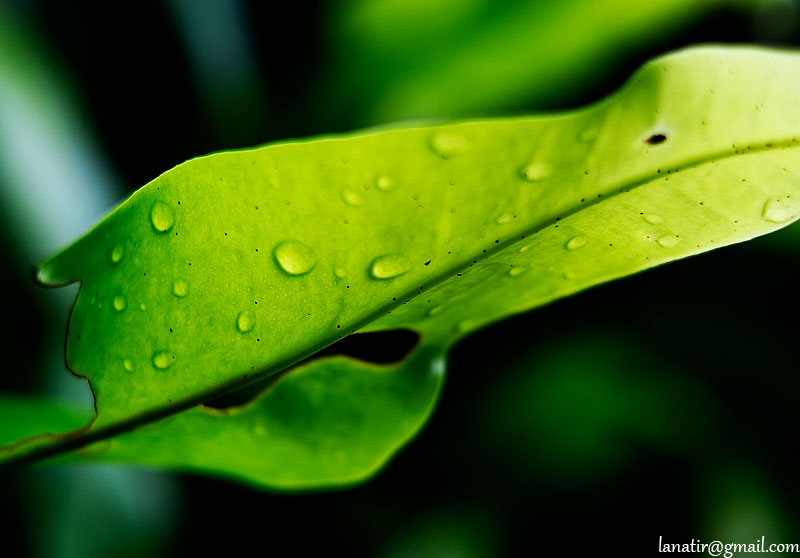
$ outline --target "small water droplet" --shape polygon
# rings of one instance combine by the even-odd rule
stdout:
[[[543,180],[549,177],[552,173],[552,167],[548,163],[542,162],[535,162],[528,165],[521,170],[522,178],[530,182],[535,182]]]
[[[565,245],[566,249],[572,251],[577,250],[585,246],[588,242],[588,238],[584,236],[577,236],[570,239]]]
[[[147,310],[146,309],[146,305],[142,303],[140,306],[140,310],[143,311]]]
[[[118,295],[113,300],[113,306],[116,311],[120,312],[126,309],[127,305],[127,302],[124,296]]]
[[[516,277],[520,275],[526,271],[526,268],[518,266],[519,267],[514,267],[510,269],[509,268],[508,275],[511,277]]]
[[[656,224],[660,224],[664,222],[664,218],[659,215],[650,213],[646,213],[642,215],[644,219],[647,223],[655,225]]]
[[[263,425],[256,425],[253,429],[253,433],[259,436],[265,436],[267,432]]]
[[[438,314],[443,310],[444,306],[442,305],[437,305],[439,306],[435,306],[429,310],[427,315],[430,316],[434,316]]]
[[[513,219],[512,215],[508,213],[504,213],[496,218],[495,222],[500,225],[509,223]]]
[[[570,270],[566,271],[565,270],[564,275],[565,279],[574,279],[577,275],[578,274],[574,271]]]
[[[381,175],[376,180],[376,186],[379,190],[384,191],[391,190],[394,186],[394,181],[391,177],[386,175]]]
[[[133,365],[132,361],[128,359],[124,360],[123,365],[126,370],[130,372],[132,372],[134,368]]]
[[[189,286],[187,282],[183,279],[179,279],[174,282],[173,287],[173,294],[180,298],[184,297],[188,295]]]
[[[460,135],[449,132],[438,132],[433,135],[430,141],[430,145],[436,154],[445,159],[461,154],[467,151],[468,145],[465,139]]]
[[[386,254],[378,257],[374,259],[370,266],[370,275],[375,279],[391,279],[399,276],[409,271],[410,266],[406,257],[400,254]]]
[[[335,276],[338,278],[345,278],[347,274],[347,272],[346,268],[342,267],[337,267],[334,272]]]
[[[579,142],[584,143],[589,143],[593,141],[598,137],[599,133],[599,128],[595,126],[591,126],[581,130],[578,134],[577,138]]]
[[[156,231],[163,233],[168,232],[173,226],[175,222],[175,216],[171,207],[166,203],[162,201],[156,201],[152,206],[150,214],[152,224]]]
[[[521,247],[519,250],[520,253],[522,253],[526,252],[530,249],[530,245],[528,245]]]
[[[666,248],[671,248],[677,246],[679,243],[679,238],[673,235],[668,235],[670,236],[665,236],[660,238],[656,241],[659,246]]]
[[[175,355],[167,351],[156,351],[153,356],[152,361],[155,368],[163,370],[168,368],[174,364],[176,358]]]
[[[353,207],[357,207],[363,205],[363,200],[357,193],[350,191],[344,191],[342,195],[343,199],[347,205],[349,205]]]
[[[278,244],[275,248],[273,252],[274,259],[282,270],[290,275],[302,275],[310,272],[316,266],[316,258],[312,249],[298,240],[287,240]]]
[[[124,245],[120,243],[114,246],[111,253],[111,260],[113,263],[117,263],[123,259],[124,255]]]
[[[780,224],[784,223],[794,218],[800,214],[800,204],[789,197],[772,197],[767,200],[764,206],[762,214],[763,218],[768,221],[773,223]]]
[[[236,320],[236,324],[237,328],[240,333],[246,333],[252,330],[255,325],[256,321],[253,312],[249,310],[246,310],[239,313]]]

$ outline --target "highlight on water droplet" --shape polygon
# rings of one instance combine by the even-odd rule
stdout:
[[[526,268],[521,266],[517,266],[510,269],[509,268],[508,275],[511,277],[516,277],[520,275],[526,271]]]
[[[391,190],[394,186],[394,180],[390,176],[386,175],[382,175],[377,178],[375,183],[377,188],[382,191],[386,191]]]
[[[664,218],[659,215],[651,213],[644,213],[643,216],[644,219],[647,223],[655,225],[656,224],[660,224],[664,222]]]
[[[175,355],[168,351],[156,351],[153,356],[152,361],[155,368],[163,370],[168,368],[173,365],[176,359]]]
[[[156,201],[152,206],[150,214],[152,224],[156,231],[162,233],[166,233],[174,226],[175,220],[175,216],[171,207],[166,203],[162,201]]]
[[[132,372],[134,368],[133,365],[132,361],[129,359],[125,359],[123,363],[125,370]]]
[[[430,143],[431,147],[436,154],[445,159],[461,154],[467,151],[468,147],[468,143],[463,136],[450,132],[436,132],[431,138]]]
[[[363,200],[357,193],[350,191],[344,191],[342,195],[343,199],[347,205],[349,205],[353,207],[357,207],[363,205]]]
[[[567,250],[573,251],[581,248],[585,246],[588,242],[588,238],[585,236],[575,236],[568,241],[565,246]]]
[[[188,296],[189,285],[184,279],[179,279],[174,282],[173,287],[173,294],[180,298]]]
[[[395,278],[409,271],[410,265],[406,257],[401,254],[385,254],[374,259],[370,266],[369,273],[372,278],[382,280]]]
[[[766,220],[773,223],[780,224],[784,223],[800,215],[800,203],[787,196],[785,197],[772,197],[767,200],[763,208],[762,217]]]
[[[316,266],[316,257],[312,249],[303,243],[297,240],[287,240],[277,244],[273,251],[273,256],[276,262],[285,273],[295,276],[307,274]]]
[[[113,263],[117,263],[121,261],[124,256],[124,246],[122,243],[118,243],[113,247],[110,258]]]
[[[680,240],[677,236],[673,235],[669,235],[660,238],[656,240],[657,244],[662,247],[666,248],[670,248],[674,247],[678,245]]]
[[[509,223],[513,219],[513,215],[512,215],[508,213],[503,213],[502,215],[498,216],[495,220],[496,224],[501,225]]]
[[[118,294],[113,300],[113,306],[116,311],[120,312],[126,309],[127,305],[127,302],[124,296]]]
[[[522,168],[521,173],[522,178],[530,182],[535,182],[543,180],[551,176],[552,172],[552,167],[547,163],[539,161],[541,162],[534,162]]]
[[[256,322],[255,317],[252,311],[248,310],[244,310],[238,314],[236,321],[236,327],[240,333],[246,333],[250,331],[254,328]]]

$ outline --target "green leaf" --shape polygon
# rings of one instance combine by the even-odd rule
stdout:
[[[29,437],[43,435],[49,439],[56,438],[61,434],[79,429],[90,422],[92,413],[73,404],[66,402],[8,393],[0,393],[0,446],[12,445]]]
[[[798,149],[800,56],[756,49],[703,48],[685,51],[651,62],[612,98],[572,114],[373,131],[206,156],[180,165],[139,190],[82,239],[39,267],[39,280],[50,285],[82,280],[67,339],[67,359],[73,371],[90,378],[99,411],[92,430],[66,445],[38,449],[47,455],[97,442],[82,454],[91,459],[120,459],[221,472],[274,487],[318,486],[349,482],[369,475],[426,420],[441,385],[441,355],[457,340],[479,327],[612,279],[775,230],[795,220],[800,212]],[[111,440],[107,439],[281,371],[350,333],[398,329],[415,330],[421,340],[405,361],[379,372],[374,365],[338,358],[323,358],[288,373],[252,404],[220,414],[200,408]],[[5,453],[7,458],[30,459],[32,448]],[[340,449],[341,461],[320,462]],[[253,429],[260,424],[267,434],[264,442]]]

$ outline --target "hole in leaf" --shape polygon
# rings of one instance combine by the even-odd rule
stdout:
[[[644,141],[650,145],[657,145],[662,143],[667,140],[667,136],[663,134],[653,134]]]
[[[357,360],[375,364],[387,365],[401,362],[412,352],[419,342],[419,334],[407,329],[397,329],[388,331],[364,333],[347,336],[283,372],[256,381],[246,386],[204,403],[204,406],[220,410],[243,405],[255,399],[266,389],[272,385],[285,373],[289,373],[296,368],[318,359],[335,356],[346,356]]]

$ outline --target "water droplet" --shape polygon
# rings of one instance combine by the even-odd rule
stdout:
[[[660,238],[656,241],[659,246],[666,248],[671,248],[677,246],[679,243],[679,238],[673,235],[665,236]]]
[[[363,201],[361,197],[356,193],[351,191],[344,191],[342,195],[343,199],[347,205],[349,205],[353,207],[357,207],[363,205]]]
[[[165,233],[169,231],[173,226],[175,222],[175,217],[172,208],[166,203],[162,201],[156,201],[152,206],[150,214],[152,225],[158,232]]]
[[[267,432],[263,425],[256,425],[253,429],[253,433],[259,436],[265,436]]]
[[[111,260],[113,263],[117,263],[121,261],[124,255],[124,245],[120,243],[114,246],[111,253]]]
[[[565,245],[566,249],[572,251],[577,250],[585,246],[588,242],[588,238],[584,236],[577,236],[570,239]]]
[[[142,303],[140,306],[140,310],[143,311],[147,310],[146,309],[146,305]]]
[[[374,259],[370,267],[370,275],[376,279],[391,279],[401,275],[409,271],[410,266],[405,256],[398,254],[387,254]]]
[[[512,215],[508,213],[504,213],[496,218],[495,222],[500,225],[509,223],[513,218],[513,216]]]
[[[246,310],[239,313],[236,320],[236,324],[238,331],[242,333],[246,333],[252,330],[255,325],[256,320],[253,312],[249,310]]]
[[[521,170],[522,178],[530,182],[535,182],[543,180],[549,177],[552,173],[552,168],[549,164],[542,162],[535,162],[528,165]]]
[[[302,275],[310,272],[316,266],[316,258],[312,249],[298,240],[287,240],[278,244],[273,251],[273,255],[275,260],[283,271],[290,275]]]
[[[189,286],[187,282],[183,279],[179,279],[174,282],[173,287],[173,294],[180,298],[184,297],[188,295]]]
[[[530,245],[528,245],[521,247],[519,250],[520,253],[522,253],[526,252],[530,249]]]
[[[578,274],[574,271],[570,270],[566,271],[565,270],[564,275],[565,279],[574,279],[577,275]]]
[[[394,186],[394,181],[391,177],[386,175],[381,175],[376,180],[376,186],[379,190],[384,191],[391,190]]]
[[[124,296],[116,296],[113,300],[113,306],[116,311],[120,312],[124,310],[127,306],[127,302]]]
[[[519,267],[514,267],[510,269],[509,268],[508,275],[511,277],[516,277],[520,275],[526,271],[526,268],[517,266]]]
[[[436,154],[445,159],[464,153],[468,147],[466,140],[460,135],[449,132],[438,132],[432,136],[430,143],[432,148]]]
[[[123,365],[126,370],[130,372],[132,372],[134,368],[133,365],[132,361],[128,359],[124,360]]]
[[[763,218],[768,221],[773,223],[780,224],[784,223],[794,218],[800,214],[800,204],[788,197],[772,197],[767,200],[764,206],[762,214]]]
[[[429,310],[427,315],[430,316],[434,316],[438,314],[442,311],[444,307],[443,305],[438,305],[440,306],[435,306]]]
[[[163,370],[168,368],[174,364],[176,358],[175,355],[167,351],[156,351],[153,356],[152,361],[155,368]]]
[[[582,143],[589,143],[595,140],[599,134],[599,128],[595,126],[590,126],[580,131],[577,137],[578,141]]]
[[[664,218],[659,215],[650,213],[646,213],[642,215],[644,219],[647,223],[655,225],[656,224],[660,224],[664,222]]]
[[[345,278],[347,274],[347,272],[346,268],[342,267],[337,267],[334,272],[335,276],[338,278]]]

